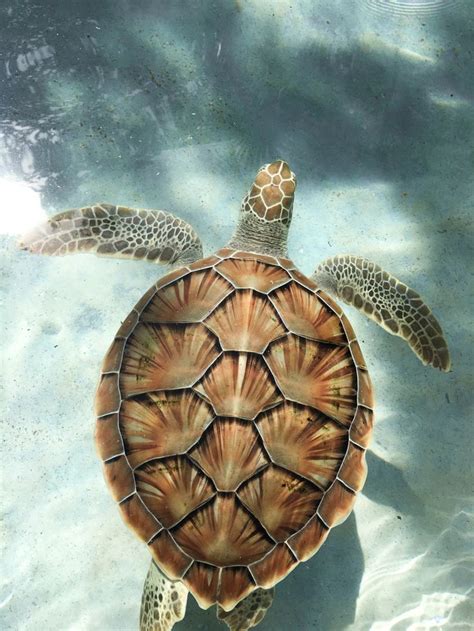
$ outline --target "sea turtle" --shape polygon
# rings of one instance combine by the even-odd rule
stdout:
[[[110,490],[126,523],[147,545],[152,558],[143,593],[140,621],[141,631],[168,631],[184,616],[188,592],[192,593],[202,608],[217,604],[217,615],[234,631],[244,631],[260,623],[272,601],[274,585],[318,551],[332,527],[346,519],[366,478],[365,452],[372,432],[374,399],[366,364],[350,322],[326,291],[359,309],[391,333],[403,337],[423,362],[446,371],[451,367],[447,345],[438,322],[418,294],[377,265],[357,256],[336,256],[321,263],[310,280],[287,257],[287,237],[291,219],[296,180],[286,161],[278,160],[261,168],[242,203],[237,229],[226,247],[203,259],[201,240],[189,224],[164,211],[138,210],[103,203],[58,214],[23,239],[22,247],[30,252],[53,255],[87,252],[116,257],[126,257],[173,265],[173,270],[150,288],[122,324],[105,357],[96,397],[96,442]]]

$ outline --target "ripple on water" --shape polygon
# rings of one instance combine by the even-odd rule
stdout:
[[[372,631],[419,631],[433,629],[469,629],[464,621],[474,619],[473,602],[466,585],[474,585],[474,513],[464,508],[453,515],[448,526],[429,542],[426,548],[422,553],[410,558],[397,558],[397,544],[392,547],[394,561],[373,563],[362,582],[358,610],[363,618],[369,618],[374,602],[372,597],[380,597],[380,586],[384,583],[387,596],[387,611],[393,612],[393,616],[373,621],[366,627]],[[379,603],[378,614],[384,607],[384,603]]]

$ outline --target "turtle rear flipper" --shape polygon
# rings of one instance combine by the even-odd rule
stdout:
[[[183,619],[185,615],[188,591],[180,581],[172,581],[166,578],[158,569],[152,560],[144,585],[140,615],[140,631],[171,631],[175,623]]]
[[[319,265],[312,277],[321,288],[329,291],[345,302],[355,307],[392,334],[402,337],[423,363],[431,365],[444,371],[449,371],[451,364],[447,343],[440,325],[430,309],[417,292],[377,265],[364,258],[346,255],[329,258]]]
[[[19,244],[20,248],[33,253],[58,256],[83,252],[88,252],[111,257],[141,259],[166,264],[191,262],[202,257],[202,244],[194,229],[186,222],[165,211],[136,209],[101,203],[88,207],[69,210],[56,215],[36,227],[22,238]]]
[[[273,601],[274,589],[267,590],[259,588],[254,591],[244,599],[237,604],[231,611],[227,612],[220,606],[217,607],[217,617],[226,623],[230,631],[247,631],[260,623]]]

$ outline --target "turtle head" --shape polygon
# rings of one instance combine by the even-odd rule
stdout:
[[[263,166],[258,171],[252,187],[242,202],[242,212],[251,212],[261,219],[267,222],[280,222],[289,226],[291,219],[293,202],[296,185],[296,178],[285,161],[279,160]]]
[[[233,238],[229,243],[229,246],[281,256],[286,256],[288,230],[292,216],[292,211],[296,182],[295,176],[285,161],[277,160],[261,167],[258,171],[252,186],[242,201],[238,226]]]

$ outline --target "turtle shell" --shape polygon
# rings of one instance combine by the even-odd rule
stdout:
[[[121,326],[105,358],[96,398],[96,441],[108,485],[126,523],[146,542],[157,565],[171,580],[181,579],[204,609],[217,602],[227,611],[257,587],[269,588],[318,551],[332,527],[346,519],[366,478],[365,452],[373,426],[373,395],[365,363],[352,328],[340,308],[288,260],[224,249],[213,256],[168,274],[149,290]]]

